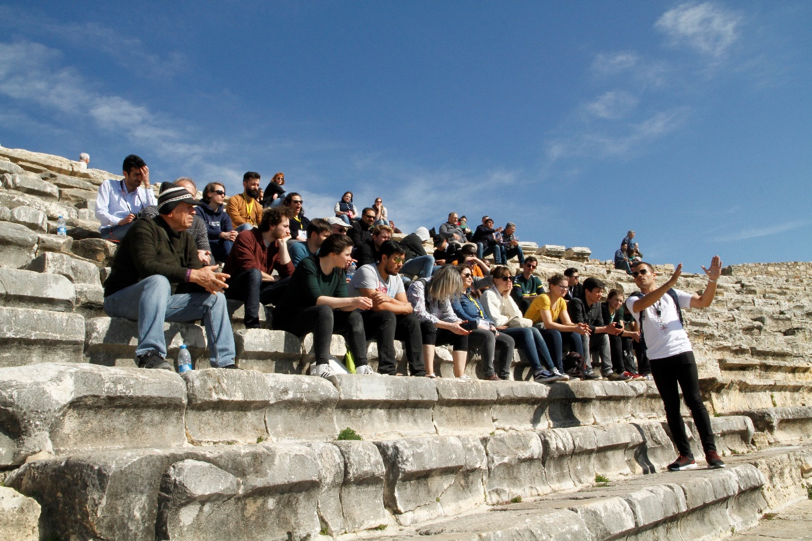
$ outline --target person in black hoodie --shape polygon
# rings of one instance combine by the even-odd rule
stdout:
[[[483,224],[477,227],[472,239],[477,245],[477,256],[480,260],[493,252],[496,265],[505,264],[506,255],[504,246],[498,242],[501,237],[502,228],[493,229],[494,221],[488,217],[483,217]]]
[[[221,183],[213,182],[206,185],[202,197],[203,205],[196,206],[196,212],[206,225],[211,254],[217,262],[225,262],[231,250],[233,243],[237,236],[237,232],[233,228],[231,220],[226,211],[223,203],[226,195],[225,188]]]
[[[291,209],[290,230],[291,237],[288,243],[307,240],[306,233],[310,220],[304,216],[303,199],[301,195],[295,192],[292,192],[287,194],[282,205]]]
[[[400,270],[401,274],[410,278],[417,276],[420,278],[428,278],[434,273],[435,260],[434,256],[427,254],[422,243],[429,241],[431,237],[427,228],[423,227],[419,227],[415,232],[402,239],[400,243],[405,250],[406,262]]]
[[[282,187],[285,183],[285,178],[284,173],[278,172],[273,177],[264,191],[262,201],[263,208],[276,207],[282,204],[284,200],[286,190]]]
[[[589,360],[592,355],[599,356],[601,360],[601,370],[603,377],[613,380],[627,381],[630,377],[614,372],[612,367],[611,356],[607,335],[621,335],[624,329],[611,323],[606,324],[603,319],[601,302],[606,287],[601,280],[591,277],[586,279],[583,285],[583,293],[579,296],[573,297],[568,303],[567,309],[571,320],[575,323],[586,323],[589,327],[589,331],[584,337],[584,347],[588,371],[591,371],[591,364]]]

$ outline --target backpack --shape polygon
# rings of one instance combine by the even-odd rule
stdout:
[[[566,354],[562,360],[563,367],[565,374],[574,379],[577,378],[583,380],[587,371],[586,363],[583,356],[574,351],[571,351]]]
[[[671,288],[665,293],[672,298],[677,310],[680,323],[684,329],[684,324],[682,310],[680,307],[677,295],[673,288]],[[643,324],[645,316],[645,309],[639,313],[639,322],[640,328],[641,342],[645,344],[643,333]],[[644,295],[638,291],[629,295],[629,298],[640,298]]]

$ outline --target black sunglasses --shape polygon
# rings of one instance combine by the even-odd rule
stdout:
[[[226,193],[225,191],[221,190],[215,190],[213,193],[220,195],[225,195]]]
[[[633,277],[637,277],[639,275],[645,275],[649,273],[648,269],[645,269],[645,268],[638,271],[633,271],[632,274]]]

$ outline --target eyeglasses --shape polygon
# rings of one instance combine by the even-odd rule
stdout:
[[[364,215],[364,218],[373,219],[375,218],[375,215]]]
[[[296,204],[302,204],[303,202],[303,200],[299,199],[301,200],[291,200],[291,203]]]
[[[224,196],[226,193],[225,191],[221,190],[215,190],[213,193]]]
[[[402,263],[405,261],[405,257],[395,257],[391,259],[396,263]]]
[[[512,277],[508,276],[509,277],[495,278],[495,279],[507,281],[512,281]]]
[[[531,270],[535,270],[537,267],[537,265],[529,264],[527,264],[526,267],[527,268]]]
[[[638,275],[645,275],[649,273],[648,269],[647,269],[643,268],[645,269],[641,269],[638,271],[634,271],[633,270],[632,275],[635,279]]]
[[[568,290],[569,288],[569,286],[568,285],[558,284],[554,284],[558,287],[564,290]]]
[[[472,277],[472,273],[462,273],[461,276],[463,278],[470,278]]]

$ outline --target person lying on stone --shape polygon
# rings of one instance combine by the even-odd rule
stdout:
[[[367,297],[348,297],[345,269],[351,260],[352,242],[347,235],[330,235],[319,248],[318,257],[308,257],[300,262],[281,298],[273,311],[274,328],[287,331],[299,337],[312,332],[315,363],[310,369],[310,374],[327,378],[334,376],[334,371],[330,364],[330,342],[333,334],[343,334],[356,366],[356,373],[364,375],[375,373],[368,365],[364,325],[361,310],[371,309],[374,303]]]
[[[172,186],[159,195],[157,206],[159,216],[152,219],[138,219],[124,237],[113,259],[110,274],[104,285],[104,310],[110,317],[120,317],[138,321],[139,336],[136,351],[136,363],[142,368],[173,369],[166,360],[167,350],[164,331],[164,321],[187,322],[203,319],[209,346],[211,367],[235,368],[235,347],[225,297],[222,293],[227,287],[228,274],[216,272],[217,267],[204,267],[198,257],[194,239],[186,230],[191,226],[195,213],[194,207],[199,204],[183,186]]]
[[[123,180],[107,180],[100,185],[95,206],[95,215],[101,224],[99,230],[104,240],[122,241],[139,212],[151,205],[156,205],[156,200],[150,184],[149,169],[145,163],[139,156],[129,155],[123,160]]]
[[[404,351],[409,367],[409,373],[413,376],[425,376],[420,322],[413,313],[413,308],[407,298],[403,282],[399,274],[405,260],[405,248],[398,243],[388,240],[382,243],[379,248],[379,262],[374,265],[360,266],[348,285],[350,296],[362,296],[371,299],[373,304],[371,309],[362,312],[367,339],[376,338],[379,358],[378,373],[394,376],[397,372],[394,340],[402,340],[404,347]]]
[[[244,324],[247,329],[260,328],[259,311],[260,304],[275,304],[281,296],[294,270],[286,242],[290,235],[289,226],[289,209],[282,207],[272,207],[264,211],[259,227],[239,233],[223,269],[225,273],[231,276],[227,282],[229,287],[225,294],[227,298],[242,301],[245,306]],[[277,271],[278,276],[273,276],[273,271]]]
[[[472,379],[464,374],[468,349],[468,336],[471,331],[462,327],[464,321],[455,315],[451,305],[451,299],[460,295],[463,290],[463,283],[459,273],[452,265],[446,265],[438,270],[431,278],[413,281],[407,291],[407,297],[414,309],[414,313],[420,321],[426,376],[435,379],[434,366],[435,345],[452,345],[453,372],[455,377],[463,381],[468,381]]]

